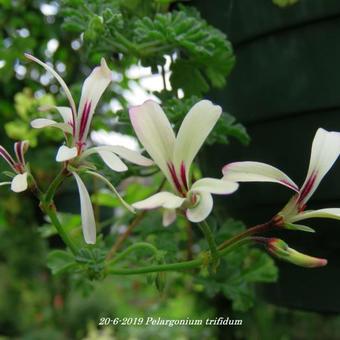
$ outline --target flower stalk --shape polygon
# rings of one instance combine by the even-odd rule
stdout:
[[[75,256],[78,252],[78,248],[77,246],[64,229],[57,216],[55,205],[53,203],[47,204],[42,203],[41,206],[42,209],[50,219],[52,224],[54,225],[63,241],[70,249]]]
[[[239,242],[239,241],[255,234],[256,234],[268,231],[276,227],[280,227],[281,219],[277,216],[276,216],[269,221],[265,223],[257,225],[248,229],[245,231],[225,241],[221,244],[218,246],[218,250],[222,250],[229,247],[230,246],[235,243]]]
[[[204,220],[198,224],[206,239],[209,246],[211,257],[211,268],[212,272],[216,272],[219,263],[218,254],[216,243],[212,232],[210,227],[208,223]]]
[[[31,122],[31,127],[39,129],[49,127],[58,128],[64,132],[66,144],[61,145],[56,156],[56,162],[63,162],[63,170],[52,183],[47,192],[44,200],[48,203],[52,202],[54,194],[56,190],[66,176],[72,175],[78,187],[80,202],[83,236],[87,244],[96,244],[96,222],[90,196],[84,183],[80,175],[84,169],[93,169],[85,160],[93,154],[98,154],[109,168],[117,172],[127,171],[128,168],[121,158],[141,166],[149,166],[154,163],[137,152],[121,146],[103,146],[87,148],[87,141],[90,131],[91,123],[100,99],[106,89],[110,84],[112,80],[112,73],[103,57],[99,65],[95,67],[83,83],[79,104],[77,110],[75,102],[69,89],[65,82],[62,78],[52,67],[31,55],[26,53],[25,55],[29,60],[33,61],[41,66],[55,78],[63,89],[69,102],[69,107],[51,107],[49,106],[41,108],[42,111],[57,110],[61,116],[64,122],[55,121],[51,119],[41,118],[36,119]],[[108,180],[101,175],[93,171],[88,171],[89,174],[104,181],[117,196],[121,203],[131,211],[133,210],[122,198],[117,191]],[[26,182],[27,175],[20,167],[20,172],[17,176],[14,184],[20,184],[18,189],[23,190],[22,182]],[[3,152],[4,156],[8,162],[15,164],[7,153]],[[23,158],[18,162],[19,166],[23,164]]]
[[[151,244],[146,242],[140,242],[133,244],[120,253],[113,259],[108,262],[110,266],[111,265],[115,264],[118,262],[124,259],[125,258],[134,251],[138,250],[137,251],[142,249],[147,250],[156,256],[159,252],[157,248]]]
[[[70,237],[63,227],[58,218],[56,208],[53,201],[55,194],[57,190],[64,180],[69,174],[68,170],[64,167],[58,174],[52,182],[44,195],[41,195],[41,199],[40,206],[41,210],[49,217],[51,222],[55,227],[64,243],[68,246],[75,256],[78,252],[78,248],[74,242]]]
[[[199,268],[206,263],[207,254],[209,257],[210,254],[203,253],[197,258],[193,260],[189,261],[184,261],[175,263],[167,264],[161,264],[146,266],[145,267],[128,269],[122,268],[114,268],[109,265],[106,269],[106,273],[112,275],[134,275],[150,273],[156,272],[177,271]],[[253,241],[249,238],[245,238],[232,244],[228,247],[222,250],[217,251],[217,255],[218,259],[226,255],[239,247]]]
[[[47,204],[51,204],[53,201],[55,194],[57,190],[60,186],[66,177],[70,175],[69,171],[65,168],[63,168],[54,179],[48,188],[44,196],[44,203]]]
[[[315,210],[306,210],[307,204],[322,180],[332,167],[340,155],[340,132],[329,131],[319,128],[316,132],[312,144],[309,166],[304,183],[300,186],[296,185],[287,175],[280,170],[272,166],[265,163],[248,161],[231,163],[224,166],[222,171],[225,179],[229,181],[244,182],[267,182],[278,183],[292,189],[295,193],[282,210],[278,214],[282,219],[282,228],[291,229],[313,232],[313,230],[305,225],[295,223],[310,218],[327,218],[340,219],[340,208],[327,208]]]

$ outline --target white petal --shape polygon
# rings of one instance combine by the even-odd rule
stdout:
[[[18,193],[26,190],[28,186],[27,177],[27,173],[22,173],[24,174],[17,174],[13,179],[11,183],[11,190]]]
[[[71,125],[73,124],[72,119],[72,112],[71,108],[67,107],[63,107],[57,106],[54,108],[59,112],[62,117],[64,122],[67,124]]]
[[[305,182],[304,183],[301,188],[299,201],[305,203],[307,202],[314,192],[320,183],[322,179],[330,169],[338,157],[340,153],[340,133],[336,132],[329,132],[321,128],[320,127],[317,131],[313,141],[312,147],[309,167]]]
[[[92,119],[93,114],[100,99],[105,90],[112,80],[112,72],[108,67],[104,58],[101,58],[101,65],[94,68],[91,73],[84,82],[82,89],[81,99],[79,105],[77,123],[77,136],[80,141],[84,142],[86,139]]]
[[[232,181],[241,182],[272,182],[282,184],[295,191],[298,192],[299,188],[287,175],[278,169],[270,165],[259,162],[245,161],[243,162],[236,162],[225,165],[222,170],[224,176],[223,179]]]
[[[174,164],[176,169],[179,169],[183,161],[184,164],[187,178],[188,181],[188,175],[191,164],[197,153],[220,117],[222,110],[220,106],[214,105],[209,100],[201,100],[192,107],[184,119],[178,132],[174,150]]]
[[[96,228],[94,215],[92,206],[89,194],[84,184],[79,176],[75,172],[71,172],[76,180],[80,197],[81,214],[82,224],[83,235],[86,243],[89,244],[96,244]]]
[[[70,148],[64,145],[62,145],[59,149],[56,157],[56,161],[61,162],[67,161],[76,157],[78,152],[76,147],[74,147]]]
[[[38,129],[48,127],[54,127],[58,128],[67,133],[73,134],[72,133],[72,128],[69,124],[63,123],[59,123],[53,120],[49,119],[41,118],[39,118],[32,121],[31,122],[31,126],[34,128]]]
[[[172,179],[168,169],[168,162],[172,161],[175,138],[174,132],[168,119],[161,107],[154,101],[149,100],[138,106],[132,107],[129,111],[130,119],[136,134],[139,140],[151,157],[159,167],[167,178],[170,183],[172,183]]]
[[[70,91],[66,84],[59,74],[51,67],[38,59],[35,57],[27,53],[25,53],[25,56],[29,59],[37,63],[43,67],[54,76],[62,87],[69,101],[71,107],[75,116],[76,110],[76,106]],[[73,121],[75,120],[74,118]]]
[[[38,107],[39,111],[44,112],[53,110],[57,110],[62,117],[64,122],[64,123],[68,124],[72,126],[73,122],[72,111],[70,107],[61,106],[43,105],[43,106]]]
[[[206,192],[200,192],[199,195],[199,200],[198,204],[194,207],[186,210],[186,217],[192,222],[196,223],[200,222],[204,220],[208,217],[212,210],[213,206],[213,199],[210,193]]]
[[[166,227],[167,227],[175,221],[177,216],[176,215],[176,210],[174,209],[164,209],[163,214],[163,226]]]
[[[87,157],[91,154],[96,153],[102,151],[104,151],[117,154],[119,156],[131,162],[132,163],[137,164],[143,166],[150,166],[154,164],[155,163],[151,160],[143,156],[139,153],[135,151],[122,146],[98,146],[100,147],[95,147],[88,149],[84,152],[82,156],[83,158]]]
[[[86,173],[90,174],[95,177],[99,179],[105,183],[116,196],[119,200],[130,212],[135,213],[134,209],[123,199],[117,190],[111,183],[109,180],[108,180],[103,176],[98,173],[91,171],[87,170]]]
[[[294,222],[306,219],[313,218],[323,218],[340,219],[340,208],[327,208],[323,209],[306,211],[300,213],[290,219],[290,222]]]
[[[128,167],[122,162],[120,158],[113,153],[112,152],[104,151],[98,151],[98,153],[108,167],[117,172],[123,172],[128,170]]]
[[[220,179],[208,178],[204,178],[195,182],[191,187],[191,191],[197,191],[208,192],[214,194],[230,194],[236,191],[239,187],[238,183]]]
[[[163,207],[167,209],[174,209],[178,208],[182,205],[185,200],[185,198],[180,197],[172,193],[168,192],[159,192],[141,201],[132,204],[133,207],[137,209],[154,209],[159,207]]]

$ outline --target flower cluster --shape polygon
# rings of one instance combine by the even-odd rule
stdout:
[[[11,185],[11,190],[18,193],[26,190],[28,186],[27,178],[28,176],[28,172],[27,165],[25,161],[24,155],[27,150],[29,146],[28,141],[19,141],[14,144],[14,150],[16,158],[15,161],[12,157],[6,150],[4,147],[0,146],[0,156],[7,162],[11,169],[14,173],[14,177],[13,177],[11,182],[0,182],[0,186],[5,185]]]
[[[225,165],[222,170],[223,178],[201,178],[193,181],[192,165],[197,154],[222,114],[221,108],[207,100],[201,100],[190,109],[176,134],[164,111],[156,102],[149,100],[138,106],[130,108],[129,112],[131,123],[140,142],[147,152],[151,159],[145,157],[139,153],[121,146],[107,146],[87,147],[87,138],[89,134],[92,119],[101,96],[112,81],[112,73],[103,58],[100,65],[93,69],[83,84],[78,110],[69,89],[62,78],[53,68],[31,55],[26,54],[27,58],[37,63],[53,75],[62,87],[69,102],[69,107],[46,107],[41,110],[57,110],[64,121],[60,122],[45,118],[34,119],[31,123],[33,128],[53,127],[62,130],[65,136],[65,143],[57,150],[56,161],[63,163],[63,168],[74,177],[79,190],[83,233],[86,243],[92,244],[96,242],[96,231],[95,220],[89,194],[80,175],[86,173],[101,179],[112,189],[124,205],[132,211],[163,208],[163,223],[166,227],[175,221],[177,214],[182,214],[191,222],[200,223],[209,216],[213,208],[212,194],[227,195],[234,193],[242,182],[276,182],[296,192],[287,204],[273,219],[276,227],[308,231],[314,231],[307,226],[295,223],[305,219],[322,217],[340,219],[340,208],[330,208],[315,210],[306,210],[306,205],[323,178],[334,164],[340,153],[340,133],[318,129],[313,141],[309,166],[306,179],[300,188],[282,171],[270,165],[259,162],[236,162]],[[131,206],[124,201],[115,189],[105,177],[93,170],[91,163],[85,162],[90,155],[97,153],[112,171],[121,172],[128,169],[121,158],[141,166],[156,165],[164,175],[171,190],[159,192],[139,202],[134,202]],[[11,182],[2,182],[0,185],[10,184],[13,191],[20,192],[28,188],[29,167],[23,158],[29,144],[24,141],[15,143],[14,148],[16,160],[0,145],[0,155],[9,165],[13,172]],[[273,238],[254,237],[253,240],[265,244],[270,253],[289,262],[308,267],[324,266],[327,261],[302,254],[289,247],[284,241]]]
[[[306,178],[300,189],[284,172],[270,165],[259,162],[236,162],[225,165],[223,169],[224,179],[240,182],[271,182],[278,183],[287,187],[296,192],[281,211],[277,215],[277,226],[288,229],[292,229],[313,232],[314,230],[307,226],[295,223],[306,219],[315,218],[323,218],[340,219],[340,208],[327,208],[315,210],[306,210],[307,203],[319,185],[321,181],[331,168],[339,156],[340,152],[340,132],[329,132],[319,127],[315,135],[312,145],[310,160]],[[305,265],[308,267],[321,266],[326,264],[327,260],[308,257],[299,256],[298,264],[302,265],[302,259],[305,259]],[[283,248],[286,255],[282,257],[282,251],[275,254],[291,263],[296,256],[296,252],[293,255],[292,248],[280,247],[281,251]],[[267,246],[271,253],[275,253],[275,249],[280,249],[277,247],[272,247],[272,244],[278,244],[282,245],[283,240],[280,242],[276,242],[268,241]]]
[[[329,132],[319,127],[313,140],[309,166],[306,178],[300,189],[288,176],[278,169],[268,164],[257,162],[236,162],[225,165],[223,169],[224,179],[229,181],[246,182],[275,182],[285,186],[297,193],[291,198],[287,204],[278,214],[282,219],[282,226],[289,229],[296,229],[308,231],[313,231],[308,227],[294,223],[305,219],[323,217],[327,218],[340,219],[340,208],[330,208],[315,210],[306,210],[307,203],[319,185],[321,181],[333,165],[339,156],[340,152],[340,132]]]
[[[119,157],[141,166],[151,166],[153,162],[137,152],[121,146],[103,146],[87,148],[86,142],[90,129],[91,122],[97,105],[102,95],[112,80],[112,72],[108,67],[104,59],[101,60],[101,65],[95,68],[87,78],[83,85],[78,110],[76,110],[75,102],[67,85],[58,73],[50,66],[29,54],[25,54],[27,58],[37,63],[43,67],[54,76],[64,90],[71,107],[50,107],[42,109],[54,109],[58,111],[63,118],[63,122],[57,122],[53,120],[44,118],[35,119],[30,123],[33,128],[55,127],[62,130],[65,135],[65,144],[60,147],[55,158],[59,162],[65,162],[68,168],[75,179],[77,184],[80,196],[82,223],[83,232],[86,243],[93,244],[96,242],[96,228],[94,215],[89,194],[81,178],[76,169],[83,170],[87,168],[83,161],[96,152],[108,167],[117,172],[122,172],[128,169],[126,165]],[[101,179],[107,183],[107,180],[100,175],[89,168],[87,173]],[[114,191],[124,205],[131,210],[130,206],[126,204],[116,191]]]

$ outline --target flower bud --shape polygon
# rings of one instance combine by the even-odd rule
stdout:
[[[327,264],[327,260],[306,255],[295,250],[291,248],[283,241],[279,239],[275,238],[268,238],[266,244],[266,246],[269,252],[276,257],[299,266],[311,268],[324,266]]]

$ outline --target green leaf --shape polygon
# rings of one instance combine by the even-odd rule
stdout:
[[[248,145],[250,141],[250,137],[247,132],[245,127],[240,123],[237,122],[235,117],[229,113],[223,112],[212,133],[208,136],[207,143],[210,144],[218,143],[221,144],[228,144],[229,140],[228,137],[233,137],[237,139],[241,143],[244,145]]]
[[[54,275],[60,274],[66,272],[71,268],[75,267],[77,265],[73,256],[69,253],[65,251],[59,250],[54,250],[49,253],[47,257],[47,265],[52,272],[53,276]]]
[[[275,282],[278,276],[278,271],[273,259],[265,253],[257,249],[251,249],[248,254],[243,271],[242,280],[249,282]]]
[[[102,279],[103,277],[104,262],[106,254],[106,251],[100,247],[100,242],[97,242],[96,246],[87,246],[80,249],[76,257],[76,261],[82,268],[86,270],[87,276],[91,279]]]
[[[209,86],[208,84],[197,67],[190,62],[185,60],[179,60],[170,66],[172,71],[170,79],[172,86],[175,90],[182,89],[187,96],[197,95],[201,95],[209,90]]]
[[[152,19],[148,17],[137,21],[135,25],[135,35],[137,43],[144,45],[154,45],[165,54],[170,54],[177,53],[178,58],[172,68],[176,75],[173,78],[175,88],[184,88],[182,83],[191,85],[184,86],[187,91],[193,86],[193,90],[188,94],[197,94],[207,92],[209,88],[207,80],[215,87],[221,87],[225,85],[225,79],[230,72],[234,64],[235,60],[232,47],[225,34],[213,27],[207,24],[207,22],[201,18],[199,12],[193,8],[180,6],[180,10],[164,14],[158,14]],[[180,70],[186,74],[180,79]],[[195,84],[198,79],[199,83]]]
[[[222,144],[229,144],[229,137],[233,137],[246,146],[249,143],[250,139],[249,135],[248,135],[244,126],[236,121],[235,117],[228,113],[223,112],[222,116],[221,116],[213,130],[208,137],[207,142],[209,144],[219,143]],[[200,100],[201,98],[197,96],[191,96],[187,98],[180,99],[176,98],[168,98],[169,93],[162,92],[159,96],[164,102],[163,108],[167,115],[170,121],[175,124],[175,128],[178,129],[183,119],[192,106]]]
[[[179,6],[177,10],[165,13],[169,0],[163,1],[161,6],[159,2],[134,0],[124,1],[109,1],[87,1],[83,4],[74,4],[70,1],[63,8],[62,13],[64,18],[63,29],[84,35],[84,46],[91,55],[98,53],[107,53],[110,57],[114,51],[123,55],[122,64],[132,57],[137,57],[143,66],[151,67],[153,72],[158,72],[157,65],[164,65],[164,55],[175,55],[175,62],[171,67],[173,73],[172,78],[172,88],[182,88],[187,95],[196,94],[200,95],[209,91],[210,86],[221,87],[225,85],[226,79],[233,67],[235,59],[232,47],[226,35],[206,22],[194,7],[184,6]]]

